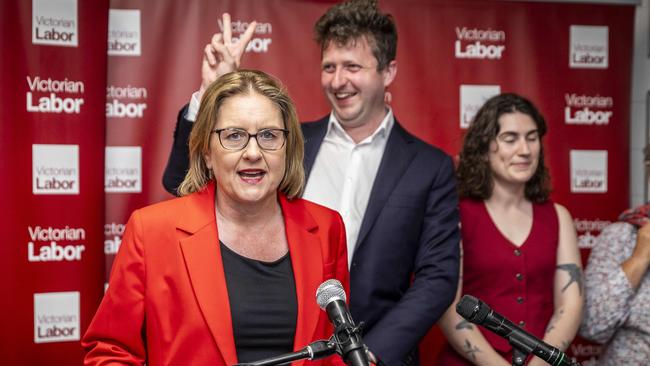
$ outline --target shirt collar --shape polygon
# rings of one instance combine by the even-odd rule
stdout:
[[[392,109],[390,106],[386,106],[387,112],[381,123],[371,135],[358,143],[360,144],[367,143],[372,141],[376,138],[387,138],[394,124],[394,117]],[[326,137],[342,139],[354,143],[352,139],[343,128],[340,123],[336,118],[333,111],[330,113]]]

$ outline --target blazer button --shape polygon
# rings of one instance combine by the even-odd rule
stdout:
[[[521,255],[521,251],[519,249],[515,249],[514,251],[514,255],[516,256],[520,256]]]
[[[526,325],[525,321],[521,320],[523,321],[519,321],[519,323],[518,323],[520,327],[525,327],[525,323]]]
[[[519,295],[516,299],[517,303],[521,304],[522,303],[524,302],[524,298],[520,296]]]
[[[521,281],[523,279],[523,275],[521,273],[517,273],[515,276],[518,281]]]

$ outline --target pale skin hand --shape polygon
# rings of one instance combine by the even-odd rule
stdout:
[[[650,265],[650,223],[647,223],[638,230],[637,235],[636,244],[632,254],[628,259],[621,264],[622,269],[628,279],[632,288],[638,288],[639,285]]]
[[[198,98],[200,99],[207,87],[220,76],[238,69],[240,65],[247,46],[252,38],[257,23],[255,21],[251,22],[246,30],[236,42],[233,43],[231,23],[231,19],[228,13],[222,14],[223,33],[215,33],[212,37],[211,42],[204,47],[204,55],[202,60],[201,73],[202,80],[200,85]]]
[[[378,361],[376,357],[370,350],[366,348],[366,353],[368,360],[370,364],[375,365],[379,362]]]

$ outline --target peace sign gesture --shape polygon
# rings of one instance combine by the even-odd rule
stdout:
[[[245,31],[238,40],[233,41],[230,15],[227,12],[222,15],[222,33],[215,33],[212,37],[211,42],[204,47],[204,56],[202,62],[201,72],[202,80],[198,96],[199,100],[207,87],[220,76],[238,69],[241,63],[242,58],[248,44],[252,38],[257,24],[255,21],[251,22]]]

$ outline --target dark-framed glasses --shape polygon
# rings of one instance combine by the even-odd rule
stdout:
[[[242,150],[247,146],[251,138],[255,138],[260,149],[267,151],[273,151],[281,149],[285,143],[288,130],[276,128],[267,128],[259,130],[256,134],[249,134],[246,130],[237,128],[225,128],[223,129],[215,129],[211,132],[218,134],[219,140],[222,147],[228,150]]]

